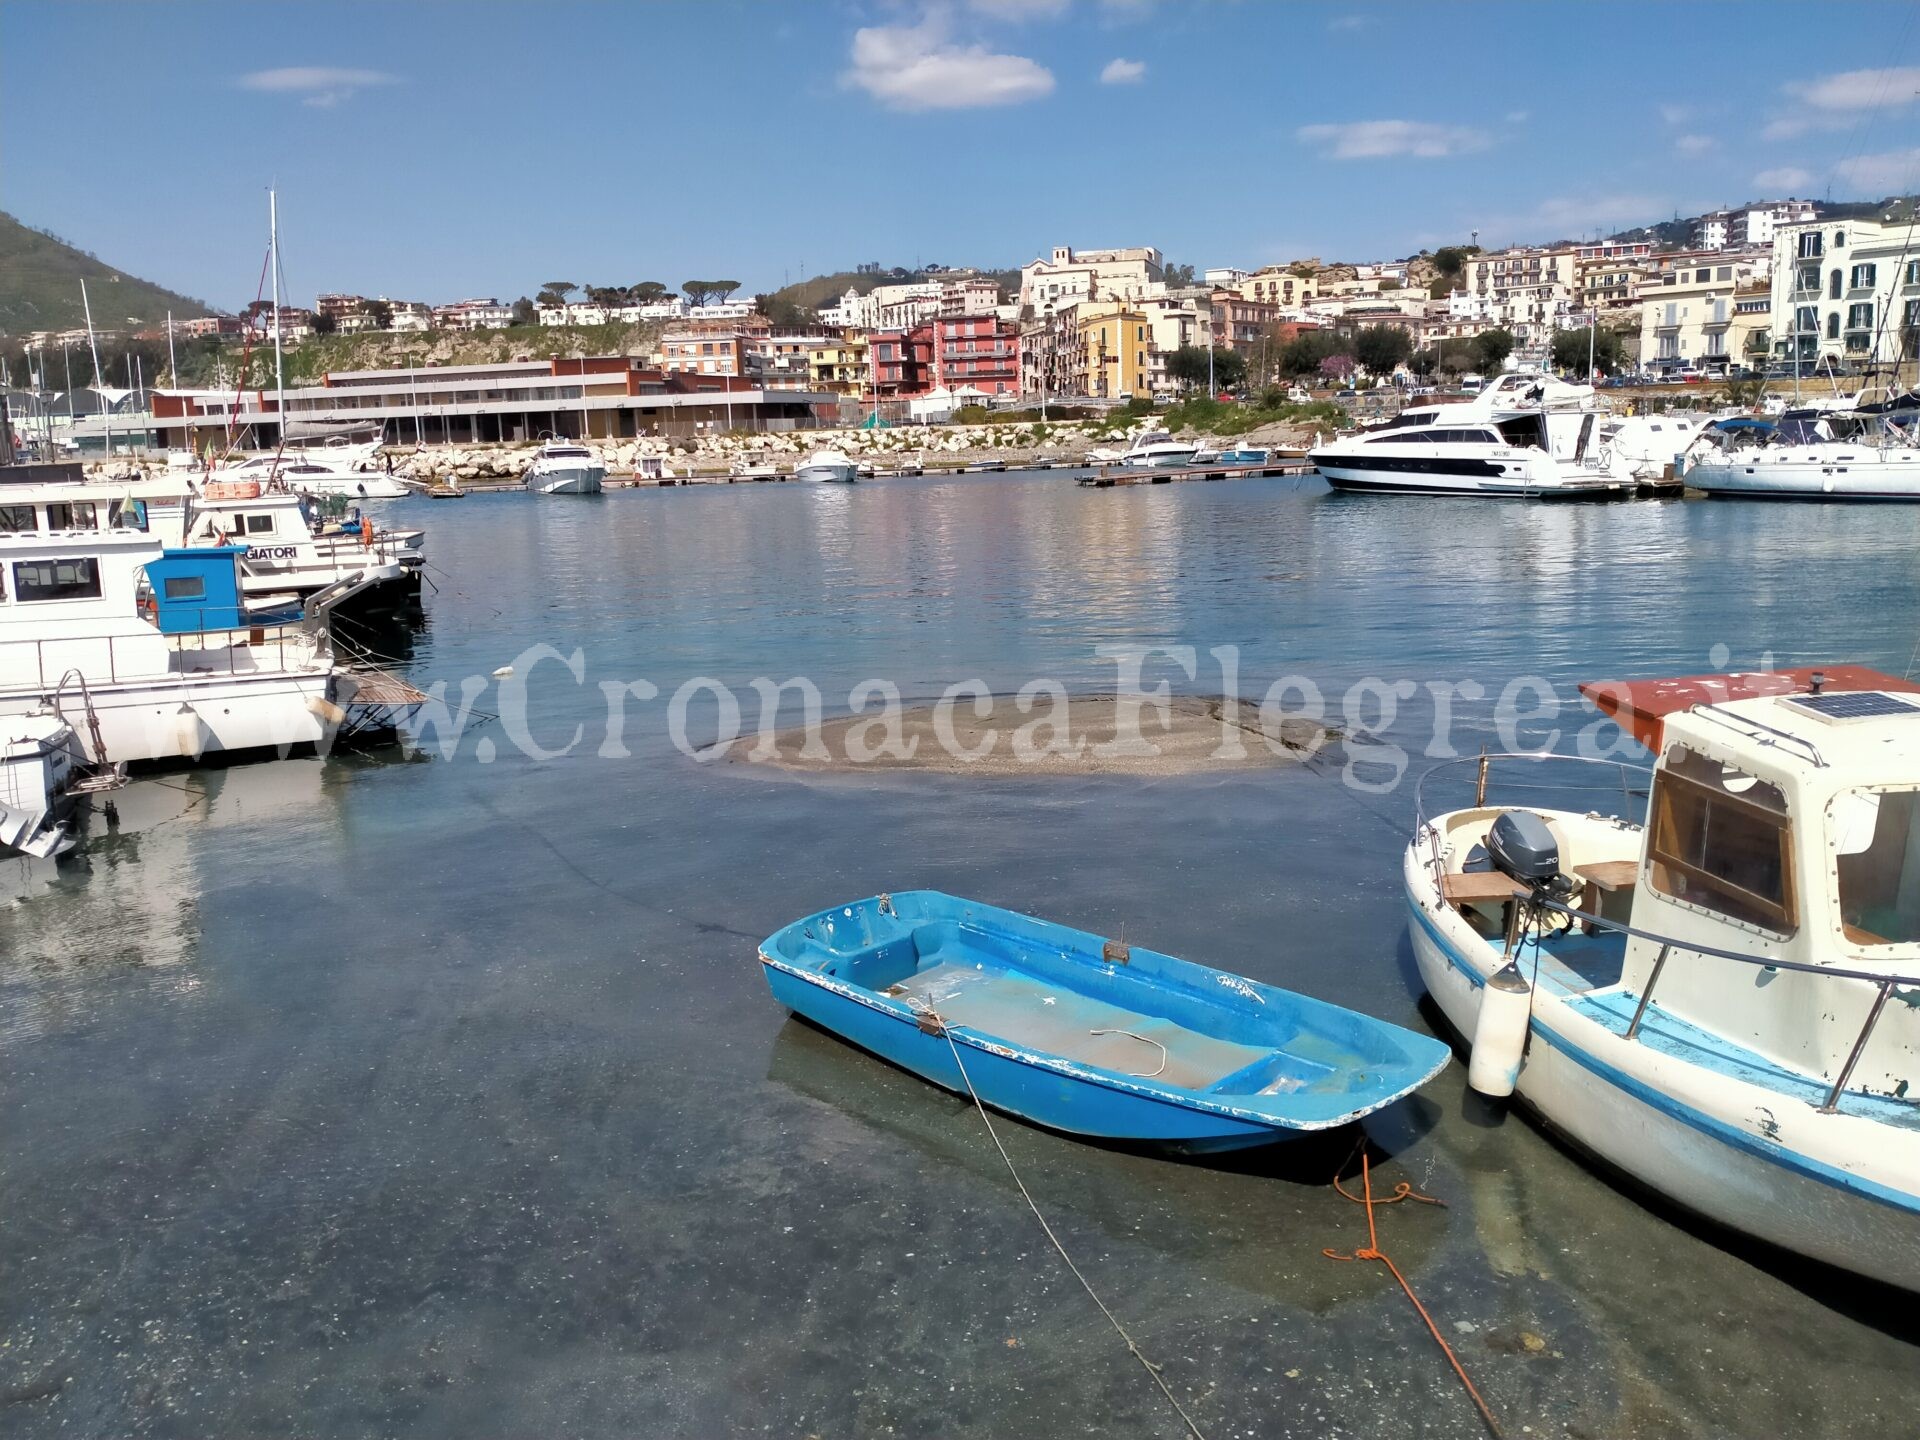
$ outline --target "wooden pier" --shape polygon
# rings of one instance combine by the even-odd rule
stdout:
[[[1315,467],[1304,458],[1280,458],[1261,464],[1207,464],[1160,467],[1103,466],[1091,474],[1079,477],[1078,482],[1082,486],[1098,488],[1138,485],[1153,485],[1190,481],[1217,481],[1234,479],[1305,476],[1315,473]]]

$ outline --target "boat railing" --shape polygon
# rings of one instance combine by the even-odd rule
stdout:
[[[0,670],[12,670],[11,656],[31,645],[37,686],[42,691],[63,687],[69,674],[83,673],[96,684],[165,679],[170,673],[180,678],[218,674],[239,675],[289,669],[289,638],[295,663],[319,661],[324,655],[324,644],[302,623],[265,625],[211,625],[206,628],[164,632],[169,657],[190,653],[202,661],[211,656],[224,656],[225,666],[203,663],[168,671],[155,670],[152,634],[0,641]],[[104,675],[99,663],[104,645]],[[270,653],[276,664],[262,663]]]
[[[1593,932],[1614,933],[1660,946],[1623,1037],[1637,1042],[1648,1009],[1667,964],[1676,951],[1748,966],[1766,972],[1789,971],[1828,979],[1866,982],[1873,987],[1873,998],[1843,1062],[1817,1111],[1834,1113],[1890,999],[1905,989],[1915,993],[1901,996],[1911,1003],[1920,995],[1920,973],[1896,973],[1759,955],[1660,934],[1566,903],[1536,889],[1522,899],[1523,904],[1563,917]],[[1633,789],[1631,776],[1650,782],[1652,768],[1632,762],[1570,755],[1505,752],[1462,757],[1433,766],[1416,785],[1416,843],[1425,843],[1436,889],[1443,884],[1445,857],[1440,829],[1427,808],[1426,785],[1437,773],[1471,767],[1475,770],[1475,806],[1486,806],[1495,762],[1582,765],[1616,771],[1623,796],[1646,795]],[[1503,792],[1519,788],[1594,794],[1598,786],[1517,785],[1506,783]],[[1527,933],[1524,921],[1512,934]]]

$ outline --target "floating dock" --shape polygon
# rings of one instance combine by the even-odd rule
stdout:
[[[1315,473],[1315,466],[1303,458],[1278,458],[1262,464],[1209,464],[1157,467],[1102,466],[1092,474],[1079,477],[1078,483],[1083,486],[1099,488],[1136,485],[1154,485],[1185,481],[1217,481],[1234,479],[1305,476]]]

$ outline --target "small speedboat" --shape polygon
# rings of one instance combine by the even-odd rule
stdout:
[[[1217,458],[1221,464],[1262,466],[1269,463],[1270,453],[1266,448],[1251,446],[1237,446],[1219,453]]]
[[[525,489],[548,495],[601,493],[607,472],[606,464],[587,446],[575,442],[553,439],[541,445],[525,473]]]
[[[1141,434],[1121,457],[1119,463],[1132,467],[1158,468],[1183,466],[1192,462],[1199,448],[1196,444],[1176,441],[1166,431],[1148,431]]]
[[[854,483],[857,479],[857,468],[855,462],[838,450],[827,448],[816,451],[794,469],[794,478],[803,482],[824,483]]]
[[[257,483],[263,488],[281,487],[308,496],[365,500],[401,498],[411,493],[408,487],[392,476],[317,459],[305,453],[258,456],[214,471],[207,478],[210,485]]]
[[[1156,1143],[1195,1153],[1261,1145],[1350,1123],[1407,1095],[1437,1074],[1449,1057],[1444,1043],[1343,1008],[1180,959],[943,893],[918,890],[835,907],[787,926],[762,943],[758,954],[772,993],[787,1009],[924,1078],[1036,1124],[1087,1137]]]

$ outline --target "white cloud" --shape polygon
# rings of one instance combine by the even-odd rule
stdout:
[[[969,0],[969,8],[997,20],[1012,21],[1045,20],[1058,18],[1068,10],[1071,0]]]
[[[1812,186],[1816,177],[1810,172],[1799,167],[1785,166],[1762,171],[1755,175],[1752,183],[1762,191],[1791,194]]]
[[[363,69],[313,66],[309,67],[288,67],[252,72],[242,76],[239,83],[243,88],[268,93],[296,95],[308,106],[326,108],[349,98],[361,89],[396,83],[399,77],[385,72]]]
[[[918,26],[886,26],[862,28],[854,32],[850,69],[842,75],[842,83],[863,89],[889,108],[909,111],[970,108],[1018,104],[1047,96],[1056,84],[1050,71],[1027,57],[992,52],[979,45],[964,46],[950,42],[944,13],[932,12]]]
[[[1116,85],[1137,83],[1143,79],[1147,68],[1144,62],[1120,58],[1116,58],[1108,63],[1100,73],[1101,84]]]
[[[1912,188],[1916,179],[1920,177],[1920,147],[1906,150],[1859,156],[1839,162],[1835,167],[1837,177],[1857,190],[1870,193],[1875,198],[1897,191],[1904,193]]]
[[[1689,117],[1691,112],[1688,107],[1674,104],[1663,104],[1658,107],[1658,112],[1662,120],[1668,125],[1677,126],[1684,123]]]
[[[1863,113],[1879,110],[1898,110],[1913,104],[1920,89],[1920,67],[1892,67],[1833,73],[1808,81],[1788,82],[1782,90],[1796,105],[1794,113],[1776,118],[1761,130],[1763,140],[1791,139],[1815,131],[1840,131],[1856,123]]]
[[[1447,157],[1485,148],[1490,141],[1485,133],[1471,128],[1401,120],[1375,120],[1332,124],[1317,124],[1300,127],[1295,134],[1300,143],[1319,146],[1326,157],[1340,159],[1377,158],[1405,155],[1433,158]]]
[[[1353,31],[1360,30],[1372,23],[1372,17],[1364,14],[1347,14],[1334,17],[1327,22],[1326,28],[1331,32]]]
[[[1524,124],[1530,119],[1530,112],[1523,109],[1507,112],[1503,118],[1506,123],[1515,125]]]
[[[1684,134],[1677,137],[1674,142],[1675,148],[1680,154],[1690,156],[1699,156],[1715,149],[1719,143],[1714,137],[1700,134]]]

